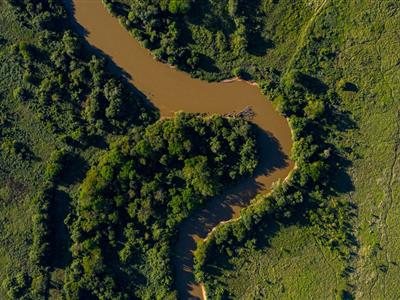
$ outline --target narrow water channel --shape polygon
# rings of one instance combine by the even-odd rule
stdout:
[[[210,83],[192,78],[187,74],[172,68],[165,64],[155,61],[149,51],[145,49],[120,25],[118,20],[107,11],[100,0],[65,0],[74,17],[74,22],[79,26],[89,44],[99,49],[111,58],[137,89],[144,93],[159,110],[162,117],[171,117],[176,111],[225,114],[233,112],[239,112],[249,105],[253,110],[256,116],[251,120],[258,128],[258,137],[260,156],[261,160],[254,177],[244,179],[232,188],[227,189],[224,194],[208,201],[204,208],[196,212],[180,226],[178,239],[175,249],[175,256],[173,261],[176,273],[175,280],[180,299],[203,299],[201,286],[195,283],[192,271],[193,263],[193,252],[195,248],[195,241],[206,237],[211,230],[221,222],[237,217],[241,208],[245,207],[256,194],[269,192],[272,183],[287,176],[293,165],[288,156],[292,143],[291,133],[287,121],[275,111],[271,104],[261,93],[258,87],[242,81],[237,81],[226,83]]]

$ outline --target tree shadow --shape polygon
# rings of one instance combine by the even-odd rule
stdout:
[[[105,150],[108,149],[108,144],[105,137],[101,135],[96,134],[92,134],[87,137],[87,144],[95,147],[101,149]]]
[[[336,176],[332,176],[332,186],[337,196],[338,195],[348,193],[354,191],[355,189],[354,185],[350,176],[347,171],[352,165],[352,161],[346,158],[346,155],[351,153],[353,149],[347,148],[342,149],[335,149],[333,160],[340,166],[336,171]],[[335,126],[336,130],[340,132],[346,132],[352,130],[358,129],[357,123],[351,118],[350,112],[346,111],[338,111],[337,109],[333,109],[330,116],[331,118],[330,124]]]
[[[264,25],[262,21],[265,17],[265,15],[260,8],[262,4],[260,0],[251,0],[249,1],[243,1],[240,6],[240,8],[243,12],[241,13],[247,18],[246,23],[248,43],[248,47],[247,49],[248,53],[257,56],[264,56],[269,49],[275,48],[275,45],[271,39],[264,37],[262,29]]]
[[[79,155],[75,153],[69,153],[64,157],[63,171],[60,177],[60,181],[63,185],[68,186],[82,181],[84,178],[89,167],[88,163],[84,158]]]
[[[125,3],[114,1],[112,3],[112,13],[117,15],[120,16],[127,15],[125,14],[129,13],[130,6],[126,3]]]
[[[284,153],[282,148],[278,140],[269,132],[265,131],[256,125],[254,124],[255,129],[257,137],[257,146],[259,154],[259,162],[257,167],[254,173],[253,178],[260,176],[267,176],[271,173],[277,170],[286,168],[288,165],[288,161],[289,157]]]
[[[70,237],[68,229],[64,221],[70,212],[70,204],[72,200],[69,195],[65,192],[61,190],[56,190],[54,196],[53,202],[52,203],[51,224],[50,224],[52,233],[50,242],[52,246],[51,249],[50,266],[53,268],[64,268],[71,264],[72,259],[72,255],[70,249],[72,243]]]
[[[75,17],[75,8],[74,4],[72,0],[61,0],[65,7],[67,12],[71,27],[72,28],[74,32],[83,37],[87,37],[88,33],[86,29],[78,23]]]
[[[3,38],[5,37],[0,36],[0,46],[2,46],[6,45],[8,41],[6,40],[8,39]]]
[[[249,36],[249,44],[247,50],[249,53],[255,56],[264,56],[267,52],[270,49],[274,49],[275,45],[271,39],[267,39],[263,38],[259,32],[257,32]]]
[[[356,84],[348,82],[347,82],[343,85],[343,89],[344,91],[357,92],[359,91],[359,89]]]
[[[226,10],[222,7],[226,1],[217,1],[213,2],[206,0],[193,1],[194,2],[192,7],[185,19],[185,21],[194,25],[203,26],[208,30],[214,33],[218,30],[222,30],[226,34],[228,35],[234,32],[235,24],[232,18],[225,18],[225,16],[218,15],[213,13],[215,11],[222,11]],[[219,9],[212,8],[212,5],[219,6]]]
[[[62,0],[66,9],[68,14],[68,18],[70,22],[70,25],[72,29],[78,36],[82,37],[81,41],[84,47],[89,50],[85,54],[90,56],[94,54],[99,57],[104,58],[106,62],[106,66],[109,71],[127,80],[132,80],[132,76],[122,68],[115,64],[112,58],[101,50],[91,45],[87,42],[87,38],[89,33],[84,27],[79,24],[75,17],[75,6],[72,0]]]
[[[218,73],[220,70],[215,65],[215,60],[208,56],[198,53],[200,62],[199,64],[199,68],[207,72],[212,73]]]
[[[311,76],[307,74],[301,73],[299,73],[299,80],[303,87],[309,91],[315,94],[323,94],[327,92],[328,88],[328,86],[322,81],[316,77]]]

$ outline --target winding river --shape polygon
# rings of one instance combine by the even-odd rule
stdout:
[[[193,252],[196,240],[205,238],[212,229],[221,222],[237,217],[241,208],[247,206],[255,195],[259,193],[266,193],[270,190],[272,183],[287,176],[293,165],[288,156],[292,143],[291,133],[287,121],[275,111],[271,104],[261,93],[257,86],[243,81],[233,81],[222,83],[210,83],[192,78],[187,74],[170,67],[153,59],[152,55],[145,49],[120,25],[119,21],[108,12],[100,0],[65,0],[74,17],[74,25],[78,31],[83,34],[89,43],[110,57],[112,61],[134,86],[147,96],[150,100],[159,110],[162,117],[170,117],[177,111],[225,114],[243,110],[247,106],[251,106],[256,115],[251,121],[257,125],[260,156],[260,163],[253,177],[244,179],[232,188],[228,188],[223,195],[214,198],[207,202],[204,208],[196,212],[180,226],[179,234],[175,248],[175,255],[173,261],[176,273],[175,280],[180,299],[204,299],[202,287],[195,283],[192,271],[193,263]]]

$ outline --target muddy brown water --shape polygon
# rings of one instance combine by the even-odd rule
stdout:
[[[152,55],[137,42],[120,24],[118,20],[110,14],[99,0],[65,0],[68,7],[72,13],[74,25],[78,31],[82,33],[90,44],[103,52],[112,59],[113,63],[123,72],[136,88],[146,95],[159,110],[162,117],[171,117],[177,111],[224,114],[241,111],[247,106],[251,106],[256,115],[251,121],[257,125],[260,162],[254,177],[243,179],[233,187],[227,188],[224,194],[209,200],[202,209],[196,212],[185,221],[180,227],[173,261],[176,273],[175,278],[176,286],[180,299],[203,299],[201,286],[195,283],[192,271],[193,263],[193,252],[196,240],[204,238],[215,226],[221,222],[237,217],[241,209],[249,204],[251,199],[258,193],[267,193],[270,189],[272,183],[287,176],[293,165],[288,157],[292,143],[291,133],[287,121],[275,111],[271,104],[261,93],[258,87],[243,81],[236,81],[221,83],[210,83],[192,78],[187,74],[153,59]]]

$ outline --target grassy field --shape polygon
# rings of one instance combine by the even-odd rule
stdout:
[[[13,91],[17,86],[22,85],[22,69],[13,62],[11,45],[23,41],[31,41],[34,37],[33,32],[21,28],[9,6],[0,0],[0,26],[1,30],[0,37],[0,99],[1,103],[0,114],[0,121],[2,128],[0,135],[0,203],[1,210],[0,219],[0,229],[1,233],[0,244],[0,281],[4,280],[7,275],[13,275],[22,271],[29,271],[32,267],[27,259],[31,239],[32,217],[31,199],[43,180],[43,167],[56,143],[53,135],[39,119],[36,113],[24,105],[14,100]],[[21,144],[32,157],[28,159],[23,153],[16,153],[12,145],[16,141]],[[5,299],[4,290],[0,289],[0,298]]]
[[[333,185],[346,192],[338,197],[354,204],[356,214],[352,221],[353,233],[356,240],[352,257],[348,260],[338,262],[334,255],[318,253],[313,235],[307,228],[297,228],[285,229],[272,239],[270,247],[254,251],[242,249],[243,254],[230,260],[231,266],[227,267],[217,266],[219,274],[214,276],[215,280],[221,280],[229,292],[236,298],[258,299],[272,297],[287,299],[328,299],[336,296],[334,291],[345,287],[356,299],[396,299],[400,296],[396,284],[400,270],[399,261],[399,241],[400,227],[397,222],[400,206],[399,197],[400,187],[399,176],[400,169],[399,156],[400,129],[399,124],[400,64],[398,25],[400,21],[400,5],[395,1],[373,1],[364,0],[355,2],[335,1],[320,1],[312,17],[302,25],[302,34],[298,35],[297,47],[290,58],[286,58],[285,71],[295,68],[305,69],[320,79],[340,96],[336,107],[345,117],[344,124],[337,124],[336,134],[331,140],[344,153],[349,165],[348,176],[337,177]],[[336,58],[331,62],[320,58],[323,52],[333,52]],[[290,251],[284,251],[280,243],[284,244]],[[343,82],[350,83],[343,89]]]
[[[239,257],[234,257],[225,262],[224,267],[214,271],[222,278],[223,285],[229,289],[231,299],[335,299],[338,292],[345,285],[345,281],[340,275],[344,263],[314,239],[311,229],[294,226],[281,228],[278,234],[270,239],[267,246],[255,250],[250,248],[241,248]]]
[[[350,4],[346,18],[355,20],[346,29],[346,38],[338,63],[343,70],[345,78],[356,83],[358,88],[358,93],[342,93],[343,107],[351,111],[358,126],[357,130],[344,135],[342,145],[353,149],[353,166],[350,171],[355,190],[348,198],[358,205],[358,216],[355,220],[354,227],[359,244],[357,255],[351,265],[355,270],[349,282],[354,286],[355,296],[360,299],[394,299],[399,297],[399,291],[396,286],[399,274],[399,239],[400,227],[397,222],[400,206],[399,198],[400,184],[399,179],[400,165],[398,159],[400,136],[399,118],[400,106],[399,100],[400,92],[400,56],[399,52],[400,38],[398,34],[400,15],[400,6],[398,2],[392,1],[377,2],[373,1],[361,1],[357,4]]]

